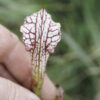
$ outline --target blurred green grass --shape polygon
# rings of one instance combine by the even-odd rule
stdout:
[[[64,100],[100,100],[100,48],[100,0],[0,0],[0,24],[4,25],[12,31],[19,36],[20,40],[22,35],[19,31],[20,26],[23,22],[23,20],[27,15],[31,15],[32,13],[37,11],[41,9],[42,8],[46,8],[47,10],[52,16],[54,20],[61,23],[62,27],[62,39],[55,51],[55,54],[50,56],[47,67],[47,72],[50,77],[53,81],[54,83],[58,83],[64,88],[65,94]]]

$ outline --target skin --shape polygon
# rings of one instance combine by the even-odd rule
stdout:
[[[21,43],[16,35],[11,32],[6,28],[2,25],[0,25],[0,100],[54,100],[56,96],[56,89],[54,85],[51,81],[47,76],[46,74],[45,74],[43,86],[41,92],[41,98],[37,97],[33,92],[32,94],[31,87],[32,83],[31,74],[31,70],[32,70],[31,66],[31,62],[29,53],[25,51],[25,46]]]

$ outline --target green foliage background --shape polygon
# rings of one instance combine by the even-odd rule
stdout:
[[[62,27],[62,39],[55,51],[55,54],[50,56],[47,67],[47,72],[50,77],[54,83],[58,83],[64,88],[65,94],[64,100],[100,100],[100,0],[0,0],[0,23],[4,25],[19,36],[20,40],[22,35],[19,31],[20,26],[23,22],[23,20],[27,15],[31,15],[32,13],[37,11],[41,9],[42,8],[46,8],[47,10],[52,16],[54,20],[61,23]]]

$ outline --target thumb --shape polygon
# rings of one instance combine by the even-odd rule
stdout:
[[[6,79],[0,77],[0,100],[40,100],[37,96],[28,90],[10,81]]]

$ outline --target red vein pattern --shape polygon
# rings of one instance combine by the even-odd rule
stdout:
[[[44,72],[45,70],[46,63],[49,55],[50,53],[54,53],[54,50],[58,42],[60,41],[61,37],[60,27],[61,27],[59,23],[55,23],[52,19],[50,15],[50,14],[47,13],[45,9],[43,9],[36,13],[34,13],[30,16],[27,16],[24,20],[24,24],[21,26],[20,30],[23,34],[23,40],[27,51],[30,51],[32,54],[32,60],[35,70],[37,66],[40,66],[40,72]]]

